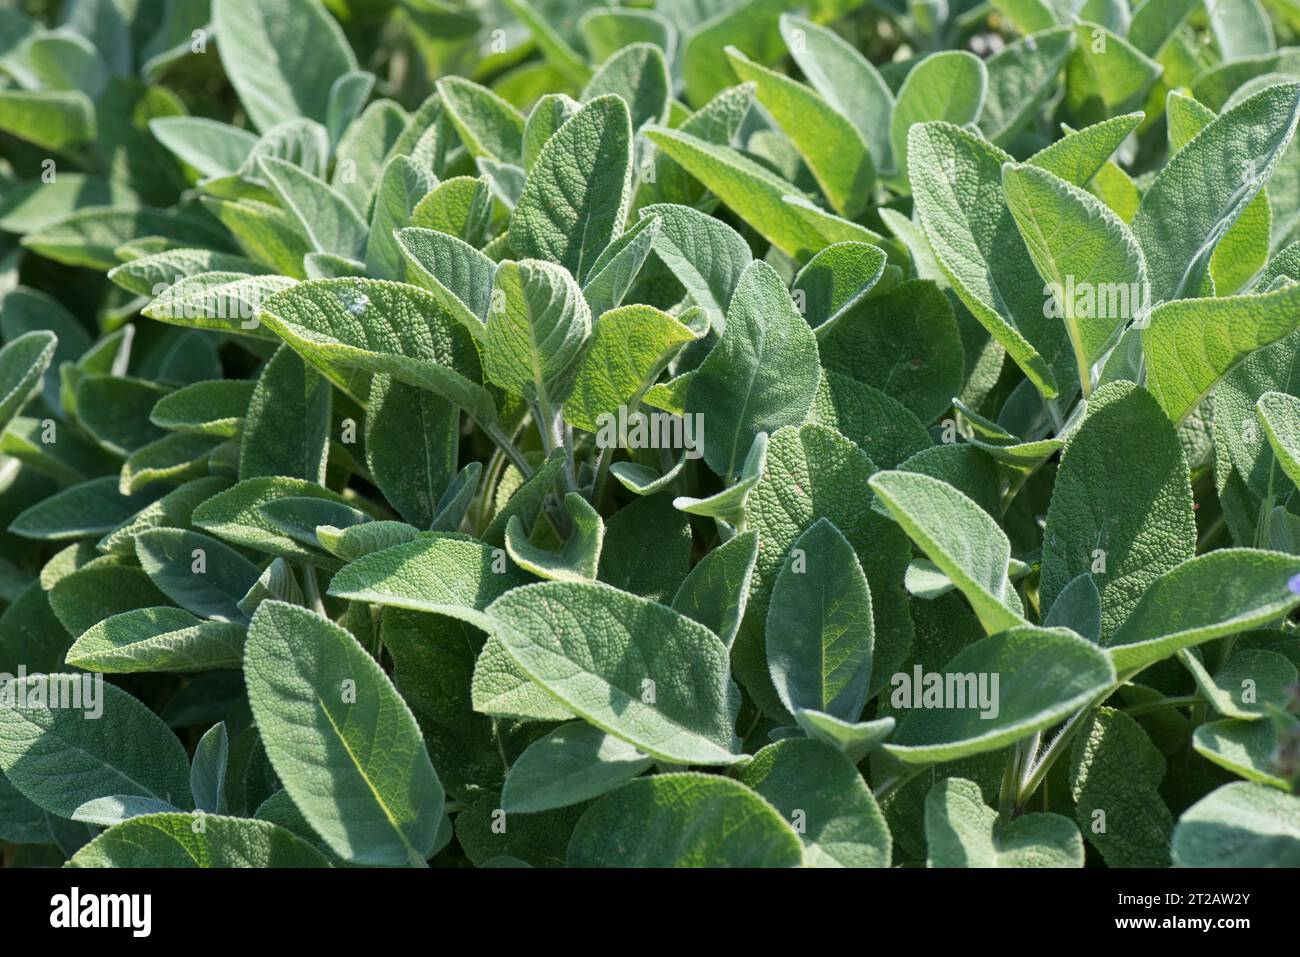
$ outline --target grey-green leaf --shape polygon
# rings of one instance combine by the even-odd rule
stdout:
[[[269,600],[259,607],[250,628],[244,665],[249,701],[271,763],[304,817],[338,855],[354,863],[422,865],[433,849],[442,815],[444,791],[431,764],[415,719],[379,666],[348,632],[308,610]]]

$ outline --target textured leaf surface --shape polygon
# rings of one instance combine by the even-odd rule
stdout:
[[[931,867],[1083,867],[1084,845],[1077,829],[1066,817],[1047,813],[1030,813],[1007,823],[999,822],[997,813],[985,805],[978,784],[962,778],[950,778],[938,783],[928,794],[925,803],[925,831],[929,849],[927,863]]]
[[[758,867],[796,867],[802,863],[803,848],[798,836],[773,806],[739,782],[723,777],[689,773],[659,775],[627,784],[595,803],[580,819],[571,839],[566,859],[569,866],[584,867]]]
[[[312,868],[331,866],[325,857],[308,843],[285,829],[269,822],[204,814],[202,831],[195,829],[195,817],[186,814],[162,813],[138,817],[109,829],[72,856],[70,866],[84,868],[122,867],[135,868]]]
[[[515,589],[495,601],[486,611],[505,650],[525,674],[582,717],[661,760],[689,764],[730,764],[738,759],[733,728],[739,700],[729,674],[725,648],[715,634],[665,607],[601,584],[552,582]]]
[[[304,817],[338,855],[357,863],[384,864],[423,863],[435,843],[444,801],[444,791],[430,762],[415,720],[385,674],[348,632],[308,611],[273,600],[261,604],[250,628],[245,658],[245,671],[250,703],[270,761]]]

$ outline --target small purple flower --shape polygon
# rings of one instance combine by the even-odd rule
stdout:
[[[1294,594],[1300,595],[1300,574],[1296,574],[1289,579],[1287,584],[1290,591]]]

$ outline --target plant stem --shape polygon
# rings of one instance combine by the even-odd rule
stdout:
[[[1164,698],[1160,700],[1136,705],[1123,709],[1123,713],[1133,716],[1159,711],[1168,708],[1178,708],[1197,705],[1205,703],[1205,699],[1198,695],[1188,695],[1184,696]]]
[[[926,765],[917,765],[887,779],[872,792],[877,801],[883,801],[930,767]]]
[[[485,432],[493,441],[497,447],[522,474],[525,480],[531,477],[533,470],[522,454],[507,435],[497,426],[482,426]]]
[[[1024,775],[1016,802],[1017,807],[1023,807],[1044,779],[1054,763],[1064,752],[1083,723],[1083,718],[1095,707],[1095,703],[1090,703],[1072,716],[1057,736],[1052,741],[1039,759]],[[1112,692],[1108,690],[1100,700],[1104,700]]]
[[[999,794],[999,816],[1004,823],[1010,821],[1018,807],[1018,792],[1021,775],[1021,768],[1025,758],[1025,742],[1018,742],[1012,753],[1008,758]]]
[[[315,570],[312,566],[303,565],[303,577],[305,596],[311,609],[323,617],[328,617],[323,602],[320,592]]]
[[[472,525],[475,535],[480,538],[485,530],[492,491],[496,485],[497,479],[506,461],[506,456],[502,449],[498,447],[493,451],[482,477],[482,487],[476,494],[476,499],[474,505],[474,519]]]
[[[590,501],[592,507],[599,511],[604,494],[604,490],[608,477],[613,456],[615,450],[608,448],[601,448],[598,453],[596,469]]]

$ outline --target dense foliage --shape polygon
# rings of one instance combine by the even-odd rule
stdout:
[[[88,866],[722,866],[1029,866],[1300,865],[1300,635],[1300,146],[1300,9],[1293,0],[953,0],[667,0],[627,7],[572,0],[66,0],[0,9],[0,842],[4,863]]]

